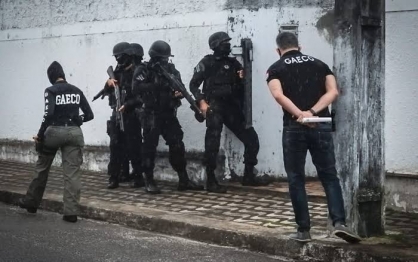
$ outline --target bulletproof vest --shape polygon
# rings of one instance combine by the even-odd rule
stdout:
[[[236,88],[239,83],[237,72],[239,70],[235,67],[233,58],[222,58],[218,59],[211,55],[210,64],[207,69],[207,74],[204,85],[203,89],[203,93],[209,98],[225,98],[230,97],[237,88]]]
[[[160,111],[171,110],[176,108],[181,105],[180,99],[174,98],[174,93],[170,86],[169,81],[155,70],[149,62],[147,65],[149,82],[154,83],[158,83],[154,91],[154,92],[147,93],[143,99],[145,106],[152,109]],[[166,67],[167,71],[173,75],[177,75],[178,73],[173,64],[169,63]]]

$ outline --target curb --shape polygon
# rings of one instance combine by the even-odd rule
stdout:
[[[340,262],[344,261],[381,262],[402,262],[417,261],[416,256],[408,255],[406,249],[392,249],[388,246],[363,244],[359,245],[350,245],[343,243],[336,239],[318,240],[302,245],[294,241],[289,240],[286,236],[294,230],[286,229],[272,229],[226,221],[221,221],[209,218],[176,213],[148,208],[108,203],[100,200],[88,201],[82,198],[81,203],[81,217],[123,225],[136,229],[149,231],[186,238],[207,243],[246,249],[278,256],[289,257],[306,261]],[[40,208],[49,211],[62,213],[63,205],[61,201],[62,196],[54,194],[45,194]],[[23,197],[25,193],[22,189],[0,189],[0,201],[10,204],[16,204],[19,198]]]
[[[229,183],[222,183],[220,184],[227,186],[229,190],[230,189],[237,190],[244,192],[260,194],[277,197],[290,200],[290,196],[288,192],[283,192],[272,190],[267,187],[255,187],[241,186],[239,182],[231,182]],[[326,198],[325,196],[317,195],[307,194],[307,197],[309,202],[322,203],[327,203]]]

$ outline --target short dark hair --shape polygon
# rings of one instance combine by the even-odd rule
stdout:
[[[283,33],[279,33],[276,39],[276,42],[277,46],[281,49],[298,48],[299,46],[298,40],[296,35],[290,32],[281,32]]]

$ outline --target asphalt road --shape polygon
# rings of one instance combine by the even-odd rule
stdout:
[[[64,222],[61,215],[39,210],[37,214],[29,214],[24,210],[11,206],[0,204],[0,262],[18,262],[22,261],[35,262],[43,261],[48,262],[67,262],[121,261],[125,262],[132,261],[171,261],[175,262],[179,261],[220,262],[224,261],[251,262],[286,262],[294,260],[265,255],[232,248],[216,246],[175,237],[135,230],[120,226],[111,224],[82,219],[74,224]]]

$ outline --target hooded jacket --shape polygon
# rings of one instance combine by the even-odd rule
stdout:
[[[52,125],[59,126],[79,126],[84,122],[90,121],[95,117],[86,98],[80,89],[66,82],[65,78],[65,74],[62,67],[58,62],[55,61],[48,67],[47,72],[48,78],[52,85],[51,87],[46,88],[44,94],[45,108],[44,116],[38,134],[39,139],[44,139],[44,133],[48,126]],[[80,108],[83,111],[84,115],[79,115]]]

